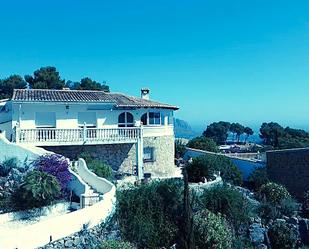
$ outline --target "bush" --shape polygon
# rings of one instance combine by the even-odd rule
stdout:
[[[210,180],[214,179],[214,171],[210,164],[208,160],[208,158],[204,157],[196,157],[198,158],[194,158],[191,163],[186,166],[186,169],[188,174],[188,178],[189,182],[194,182],[196,183],[205,181],[205,179]]]
[[[13,157],[14,158],[10,158],[5,160],[1,163],[0,164],[0,177],[4,177],[8,176],[9,173],[12,168],[16,168],[17,166],[17,162],[18,164],[17,158]]]
[[[246,198],[240,193],[236,190],[226,185],[218,186],[205,191],[204,192],[200,199],[202,207],[207,209],[211,211],[216,214],[220,214],[224,215],[231,224],[236,228],[238,228],[242,224],[249,222],[250,218],[252,209],[250,204]]]
[[[194,221],[194,231],[195,245],[197,249],[212,248],[220,249],[224,249],[231,248],[233,239],[232,233],[228,226],[226,220],[219,215],[216,215],[206,209],[195,214],[193,219]]]
[[[291,216],[295,214],[295,213],[298,209],[298,204],[291,198],[286,198],[281,201],[280,204],[275,204],[265,201],[262,202],[258,209],[258,213],[264,222],[264,223],[268,223],[270,220],[274,220],[280,218],[284,216]]]
[[[298,233],[297,228],[290,224],[285,223],[287,222],[276,220],[270,228],[268,232],[268,234],[272,248],[275,249],[291,249],[298,248],[297,243],[298,245]]]
[[[220,171],[222,179],[227,182],[231,183],[235,185],[241,185],[242,181],[242,176],[236,165],[228,158],[224,156],[212,155],[205,155],[193,159],[193,162],[187,166],[188,173],[188,177],[190,182],[199,182],[206,178],[207,179],[212,179],[214,171]]]
[[[111,167],[103,162],[98,160],[93,160],[89,163],[87,164],[88,168],[92,171],[98,176],[104,178],[109,179],[113,176],[113,172]]]
[[[308,218],[309,216],[309,190],[305,192],[303,197],[302,206],[302,214],[303,216]]]
[[[255,168],[253,172],[252,171],[248,178],[248,183],[250,188],[256,191],[259,190],[262,185],[266,184],[270,181],[268,176],[266,167],[258,167],[260,168]]]
[[[286,198],[281,201],[279,206],[281,214],[285,216],[292,216],[299,211],[299,204],[292,198]]]
[[[22,184],[16,189],[12,197],[15,204],[19,209],[27,209],[31,208],[40,207],[51,204],[60,194],[60,190],[61,188],[56,178],[53,176],[44,172],[39,171],[35,170],[30,172],[26,175],[24,180]]]
[[[41,156],[36,160],[34,162],[34,167],[40,171],[45,172],[54,176],[55,176],[61,187],[61,191],[64,192],[66,189],[68,184],[71,179],[71,174],[69,171],[69,163],[67,159],[61,155],[55,154],[48,154],[46,155]]]
[[[186,147],[185,143],[181,140],[180,139],[176,139],[175,142],[175,158],[182,158],[184,155],[186,151]]]
[[[260,199],[265,199],[266,201],[276,205],[276,204],[280,204],[282,200],[287,198],[291,198],[291,197],[287,189],[282,185],[271,182],[268,183],[263,185],[262,185],[260,189],[259,196],[260,194]]]
[[[111,167],[104,162],[93,158],[88,152],[83,152],[77,157],[82,158],[86,161],[87,165],[87,167],[98,176],[103,178],[110,179],[113,177],[113,171]]]
[[[121,233],[124,239],[136,244],[140,248],[154,248],[169,247],[176,241],[179,234],[179,229],[178,229],[182,214],[183,208],[183,200],[182,196],[183,190],[183,184],[181,180],[169,179],[168,180],[156,181],[152,182],[149,184],[122,190],[117,192],[117,204],[116,213]]]
[[[107,241],[103,241],[100,247],[100,249],[136,249],[136,247],[132,244],[128,242],[113,240],[105,240]]]
[[[202,136],[194,138],[188,142],[187,147],[198,149],[206,151],[215,152],[219,152],[218,147],[216,143],[213,139]]]

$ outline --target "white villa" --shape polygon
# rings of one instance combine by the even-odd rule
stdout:
[[[149,100],[149,89],[142,89],[140,98],[133,97],[118,93],[108,93],[101,91],[69,90],[15,89],[11,100],[0,101],[0,130],[5,133],[8,140],[23,146],[39,146],[71,158],[76,158],[82,152],[86,152],[107,162],[114,170],[143,178],[144,173],[150,173],[155,176],[164,176],[169,174],[174,167],[174,138],[173,113],[178,107]]]

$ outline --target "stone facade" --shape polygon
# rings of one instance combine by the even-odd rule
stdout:
[[[273,151],[267,152],[267,170],[271,180],[279,183],[285,185],[292,194],[296,197],[302,199],[305,191],[309,190],[309,148],[305,148],[303,149],[294,149],[277,151]]]
[[[89,145],[77,146],[79,145],[71,146],[57,146],[43,147],[46,149],[63,155],[71,159],[77,159],[81,153],[86,152],[90,154],[94,158],[104,161],[112,167],[116,171],[120,173],[133,174],[136,164],[136,144],[110,144],[108,145]],[[168,176],[174,171],[174,136],[159,136],[157,137],[147,137],[143,139],[144,148],[154,148],[153,153],[154,159],[144,163],[144,173],[151,173],[154,177]]]

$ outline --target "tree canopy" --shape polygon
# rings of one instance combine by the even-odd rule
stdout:
[[[225,144],[230,133],[231,134],[233,135],[233,140],[239,142],[240,142],[240,139],[243,134],[247,134],[246,135],[245,141],[247,141],[248,137],[254,134],[253,130],[249,127],[246,127],[239,123],[232,123],[224,121],[220,121],[218,122],[214,122],[207,126],[206,130],[203,132],[203,136],[213,139],[217,144]]]
[[[206,129],[203,133],[204,136],[213,139],[217,144],[221,144],[226,142],[228,135],[228,134],[230,127],[230,123],[228,122],[221,121],[219,122],[215,122],[208,125]]]
[[[24,89],[27,87],[27,83],[21,76],[17,75],[12,75],[7,78],[0,80],[0,99],[12,98],[13,90],[16,89]]]
[[[303,130],[299,129],[293,129],[289,127],[284,128],[280,125],[279,124],[274,122],[269,122],[271,123],[263,123],[260,129],[260,136],[263,140],[263,144],[271,146],[277,149],[300,148],[309,146],[309,133]]]
[[[95,90],[109,92],[109,87],[110,86],[106,85],[106,82],[100,83],[96,81],[89,78],[90,77],[84,77],[86,78],[82,78],[80,82],[76,82],[68,81],[67,84],[68,87],[73,90]]]
[[[246,133],[246,138],[245,140],[246,142],[249,137],[250,135],[251,137],[254,133],[254,131],[249,127],[245,127],[244,130],[245,135]]]
[[[65,80],[61,78],[59,73],[56,68],[51,66],[46,66],[48,67],[42,67],[38,70],[34,71],[33,76],[29,75],[25,75],[25,80],[29,83],[29,87],[33,89],[61,89],[66,86],[65,85]]]
[[[188,142],[187,147],[203,150],[208,151],[214,152],[218,152],[219,151],[217,145],[213,139],[201,136],[199,137],[194,138]]]
[[[244,133],[245,127],[242,125],[238,123],[232,123],[230,126],[230,127],[229,131],[235,135],[236,135],[236,138],[239,143],[240,140],[240,136]]]
[[[45,66],[47,67],[42,67],[34,71],[33,75],[25,75],[24,78],[18,75],[14,74],[6,78],[0,80],[0,99],[11,98],[13,93],[13,89],[26,89],[28,84],[29,89],[62,89],[66,87],[72,90],[93,90],[109,92],[110,90],[108,85],[104,82],[101,83],[91,79],[92,78],[86,77],[82,78],[81,80],[76,82],[69,80],[67,82],[61,77],[59,72],[56,67],[50,66]]]

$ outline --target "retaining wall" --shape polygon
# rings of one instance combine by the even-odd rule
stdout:
[[[111,183],[107,181],[106,183],[106,188],[111,190],[105,194],[103,200],[89,207],[82,209],[37,223],[18,229],[16,229],[0,234],[0,248],[11,249],[31,249],[43,246],[48,243],[66,237],[83,229],[84,228],[91,228],[105,221],[114,210],[115,195],[116,191],[115,186]]]
[[[275,151],[271,151],[267,152],[267,170],[271,180],[279,183],[285,185],[292,194],[299,199],[302,199],[304,196],[304,192],[309,190],[309,148],[304,148],[300,149],[292,149]]]
[[[63,155],[73,160],[78,159],[79,155],[84,152],[89,153],[92,157],[103,161],[112,167],[114,171],[121,173],[133,174],[136,163],[136,145],[131,143],[132,144],[115,144],[99,145],[57,146],[42,147],[48,150]],[[160,136],[156,137],[145,137],[143,140],[144,147],[154,147],[154,161],[144,162],[144,173],[151,173],[153,177],[159,177],[170,176],[174,171],[174,136]]]

